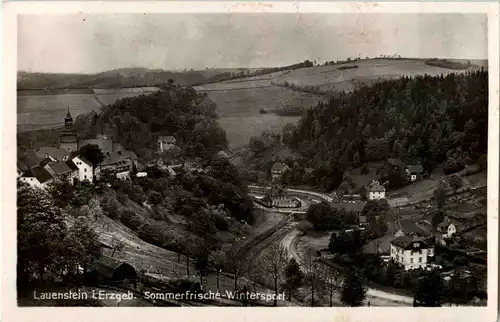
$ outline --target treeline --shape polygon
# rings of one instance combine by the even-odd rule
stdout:
[[[284,141],[288,146],[303,157],[299,165],[303,169],[314,169],[311,175],[315,179],[308,183],[326,189],[335,189],[342,181],[342,176],[345,171],[371,161],[380,161],[389,158],[398,158],[408,164],[421,164],[427,172],[443,162],[445,174],[461,170],[468,164],[475,162],[487,150],[488,75],[485,70],[462,73],[433,77],[427,75],[411,78],[407,77],[379,82],[369,86],[363,85],[352,93],[339,93],[327,103],[320,102],[316,108],[308,109],[291,134],[283,135]]]
[[[183,153],[188,156],[209,156],[227,147],[226,133],[217,122],[217,112],[215,103],[204,95],[196,93],[191,87],[185,88],[173,85],[169,85],[152,94],[118,100],[114,104],[103,107],[100,113],[92,112],[84,115],[80,115],[75,119],[74,127],[82,139],[95,137],[99,133],[106,133],[121,143],[124,148],[132,150],[145,159],[151,158],[152,153],[157,150],[157,137],[164,135],[173,135],[177,140],[177,145],[182,147]]]
[[[237,79],[245,77],[253,77],[272,73],[297,69],[302,68],[313,67],[315,64],[307,59],[306,61],[286,66],[280,67],[268,68],[264,68],[251,72],[248,70],[243,70],[243,69],[238,72],[226,72],[215,75],[204,81],[199,83],[193,84],[192,86],[204,84],[209,83],[213,83],[230,80]]]
[[[468,68],[472,65],[470,61],[466,63],[465,63],[443,59],[439,59],[433,58],[435,59],[430,59],[426,61],[426,65],[432,66],[446,68],[450,69],[463,70]]]
[[[292,90],[295,91],[301,92],[318,95],[327,95],[332,94],[332,91],[323,89],[319,86],[311,85],[299,85],[285,81],[284,83],[279,83],[271,82],[271,84],[281,87],[287,88]]]

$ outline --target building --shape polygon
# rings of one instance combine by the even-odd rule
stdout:
[[[100,282],[109,283],[113,283],[113,285],[117,285],[117,283],[127,284],[128,283],[135,283],[137,279],[138,275],[134,267],[129,264],[104,255],[100,255],[93,264],[90,269],[90,271],[86,277],[88,279],[92,281],[96,284]]]
[[[68,108],[67,114],[65,118],[65,127],[63,131],[60,136],[59,148],[67,151],[68,152],[72,152],[77,151],[79,147],[78,140],[78,136],[73,128],[73,119]]]
[[[28,184],[32,187],[44,189],[48,186],[47,185],[54,181],[54,177],[44,168],[39,166],[36,166],[29,169],[22,174],[19,179],[20,181]]]
[[[408,177],[408,179],[412,182],[414,182],[421,179],[423,177],[424,171],[423,167],[420,165],[407,165],[405,171]]]
[[[390,244],[390,255],[392,260],[402,266],[406,270],[416,269],[421,268],[425,269],[429,262],[429,259],[434,256],[434,247],[426,240],[420,237],[407,235],[398,237],[392,240]]]
[[[288,193],[284,187],[276,186],[272,186],[266,193],[264,197],[260,201],[268,207],[291,208],[299,208],[301,205],[301,201],[297,198],[292,196]]]
[[[51,147],[43,147],[35,151],[36,156],[41,160],[48,158],[53,162],[62,161],[67,161],[69,158],[69,154],[67,150],[59,148]]]
[[[60,161],[56,162],[49,163],[44,166],[44,169],[48,171],[56,180],[63,181],[67,181],[71,184],[76,184],[78,181],[78,171],[75,167],[68,164],[67,162]]]
[[[104,159],[96,169],[95,177],[99,177],[105,174],[117,175],[115,174],[129,171],[127,172],[132,172],[137,165],[137,155],[133,151],[127,150],[122,151],[106,153]]]
[[[285,163],[278,162],[273,165],[271,169],[271,174],[272,180],[279,180],[280,178],[289,168]]]
[[[437,227],[437,231],[443,234],[442,238],[446,239],[450,238],[457,232],[458,228],[447,216]]]
[[[385,199],[385,187],[378,182],[380,181],[374,180],[367,186],[367,199],[370,200],[374,200]]]
[[[91,162],[86,159],[82,156],[75,156],[71,161],[71,163],[75,165],[77,169],[78,173],[78,179],[80,182],[87,181],[91,183],[94,181],[93,174],[93,166]]]
[[[394,158],[390,158],[386,160],[386,165],[388,169],[397,170],[401,169],[403,167],[403,163],[400,159]]]
[[[340,201],[343,203],[358,203],[362,202],[362,198],[360,194],[345,194],[341,197]]]
[[[167,151],[171,149],[175,146],[176,142],[176,141],[175,137],[171,136],[160,136],[157,141],[159,146],[159,152],[163,152]]]

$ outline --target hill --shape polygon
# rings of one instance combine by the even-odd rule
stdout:
[[[59,90],[63,89],[70,90],[74,90],[66,93],[75,93],[78,89],[105,88],[103,89],[130,87],[142,87],[162,85],[168,83],[171,78],[175,83],[186,86],[246,75],[257,72],[261,69],[255,68],[251,69],[243,68],[215,68],[200,70],[171,71],[159,69],[138,68],[124,68],[112,70],[94,74],[75,74],[53,73],[34,73],[19,71],[17,77],[17,87],[18,91],[38,90]]]
[[[488,97],[488,73],[481,70],[443,76],[417,76],[412,78],[406,77],[378,82],[370,86],[364,85],[349,94],[345,93],[332,98],[327,104],[320,103],[317,107],[308,111],[288,137],[287,144],[303,158],[304,162],[295,170],[303,172],[305,168],[314,168],[310,184],[331,190],[337,187],[343,179],[344,172],[368,162],[384,161],[388,158],[398,158],[409,164],[421,164],[429,174],[438,164],[444,163],[444,174],[460,171],[466,165],[474,162],[487,151]],[[389,186],[394,188],[404,184],[404,176],[394,172],[389,178]],[[293,177],[300,181],[304,176],[299,174]]]
[[[368,59],[314,66],[310,64],[305,64],[270,70],[270,73],[203,84],[194,87],[197,91],[205,93],[216,102],[220,113],[220,123],[227,132],[230,148],[239,148],[247,145],[251,137],[258,136],[264,131],[281,132],[287,123],[297,123],[306,109],[316,106],[319,101],[328,102],[331,96],[344,92],[351,92],[363,85],[367,85],[386,80],[427,75],[437,76],[478,70],[481,66],[485,65],[485,61],[474,61],[470,62],[461,60],[434,60],[397,58],[399,59]]]

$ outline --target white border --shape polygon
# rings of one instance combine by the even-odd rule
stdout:
[[[391,320],[418,321],[495,321],[497,316],[498,246],[498,184],[499,164],[498,160],[499,142],[499,71],[499,5],[495,3],[418,3],[414,2],[404,3],[369,3],[257,2],[98,2],[4,2],[3,24],[2,97],[2,189],[2,291],[1,296],[5,321],[32,321],[36,320],[61,321],[74,320],[97,321],[109,320],[134,321],[149,319],[188,321],[193,320],[229,320],[282,321],[297,320],[318,321],[335,319],[335,321],[387,321]],[[195,309],[174,308],[18,308],[16,303],[15,280],[16,246],[15,210],[16,191],[15,186],[16,170],[16,123],[17,19],[17,14],[134,13],[146,13],[352,13],[488,13],[489,105],[488,187],[488,308],[385,308],[365,307],[353,309],[343,308],[202,308]]]

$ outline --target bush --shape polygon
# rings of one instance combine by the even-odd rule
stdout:
[[[229,225],[226,219],[222,216],[218,215],[214,215],[213,218],[215,223],[215,227],[219,230],[224,231],[228,231],[229,229]]]
[[[140,217],[129,210],[124,210],[120,215],[120,219],[123,224],[129,228],[133,230],[137,230],[143,223],[141,217]]]
[[[367,165],[366,164],[362,164],[364,165],[361,168],[361,174],[363,175],[367,175],[369,173],[369,169]]]

